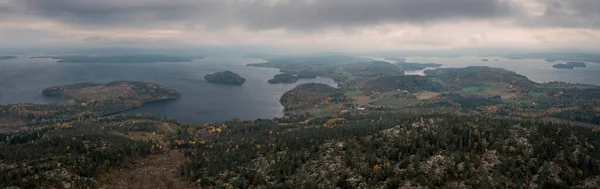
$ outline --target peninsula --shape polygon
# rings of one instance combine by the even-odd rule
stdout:
[[[268,82],[272,84],[285,83],[294,83],[299,80],[299,78],[290,74],[284,73],[280,74],[275,75],[273,79],[268,80]]]
[[[19,58],[15,56],[0,56],[0,60],[7,60]]]

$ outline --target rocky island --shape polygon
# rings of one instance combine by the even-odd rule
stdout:
[[[273,79],[268,80],[269,83],[273,84],[284,83],[288,84],[289,83],[295,83],[299,78],[290,74],[284,73],[280,74],[275,75]]]
[[[19,58],[15,56],[0,56],[0,60],[7,60]]]
[[[204,78],[207,82],[212,83],[220,84],[233,85],[241,85],[245,83],[246,79],[235,73],[230,71],[222,71],[224,72],[219,72],[211,74],[206,75]]]

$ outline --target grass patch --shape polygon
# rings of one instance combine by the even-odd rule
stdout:
[[[479,87],[467,87],[462,89],[458,92],[464,93],[471,94],[477,94],[481,93],[481,88]]]
[[[347,72],[342,72],[342,75],[347,78],[348,81],[356,80],[358,78],[351,73]]]
[[[531,98],[536,99],[546,96],[546,94],[544,93],[539,92],[535,92],[531,91],[533,92],[528,92],[527,95]]]
[[[437,77],[429,77],[429,79],[431,79],[433,81],[438,82],[442,84],[446,84],[446,82],[444,80]]]
[[[341,106],[339,105],[333,104],[329,104],[331,105],[321,106],[317,107],[306,110],[311,115],[314,117],[319,117],[336,116],[338,108]]]
[[[501,90],[506,88],[506,86],[504,84],[491,82],[484,82],[484,87],[485,91],[496,90]]]
[[[347,93],[346,91],[346,96],[350,97],[351,98],[357,97],[358,96],[362,96],[363,94],[363,92],[361,91],[348,91]]]
[[[480,95],[490,91],[501,90],[506,88],[506,86],[504,84],[491,82],[483,82],[481,86],[477,86],[467,87],[460,90],[458,91],[467,94]]]
[[[391,97],[392,98],[383,98],[373,101],[373,104],[378,105],[380,105],[394,109],[397,109],[404,108],[417,102],[420,102],[420,100],[414,99],[403,99]]]

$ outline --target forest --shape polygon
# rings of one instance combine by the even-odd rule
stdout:
[[[592,149],[599,144],[598,132],[588,129],[535,121],[523,121],[483,117],[452,115],[424,115],[418,116],[393,113],[385,113],[316,119],[306,123],[287,124],[266,120],[243,121],[234,120],[218,124],[207,124],[200,126],[189,126],[176,136],[174,144],[190,158],[180,169],[180,174],[210,188],[337,188],[377,187],[392,188],[405,187],[458,188],[470,187],[477,188],[554,188],[558,187],[593,188],[599,186],[597,176],[600,172],[600,153]]]
[[[149,134],[153,132],[159,132],[158,125],[165,123],[178,123],[174,121],[155,116],[147,116],[143,115],[131,116],[120,115],[101,118],[96,118],[79,121],[64,122],[36,127],[29,127],[13,133],[0,133],[0,187],[18,186],[24,188],[67,188],[71,186],[75,188],[98,187],[98,182],[94,179],[99,175],[109,172],[112,167],[129,167],[136,157],[144,157],[150,154],[161,153],[165,142],[154,140],[135,140],[127,136],[127,132],[145,132]]]

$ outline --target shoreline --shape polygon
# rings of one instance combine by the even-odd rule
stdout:
[[[133,110],[141,107],[148,104],[158,102],[169,101],[176,100],[182,97],[175,97],[177,98],[160,99],[144,102],[140,105],[135,107],[124,109],[114,112],[101,115],[98,117],[103,117],[120,114],[121,113],[129,110]],[[159,116],[163,117],[167,118],[164,116],[159,115]]]

